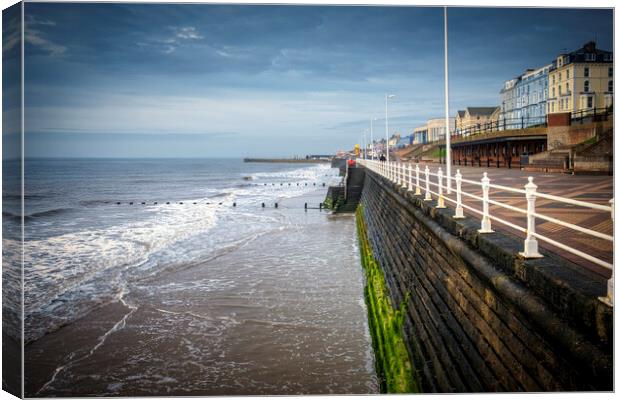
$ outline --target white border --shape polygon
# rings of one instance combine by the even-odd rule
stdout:
[[[524,0],[520,1],[510,0],[500,1],[486,0],[478,0],[474,2],[448,0],[444,1],[421,1],[393,0],[389,1],[373,0],[358,1],[342,0],[337,1],[315,0],[311,1],[293,0],[284,1],[246,0],[236,3],[229,1],[214,0],[206,1],[186,0],[182,1],[168,0],[143,0],[123,1],[119,0],[97,1],[93,0],[71,1],[61,1],[27,0],[31,2],[121,3],[194,3],[217,4],[269,4],[312,5],[364,5],[387,6],[426,6],[489,7],[542,7],[565,8],[614,8],[614,47],[613,51],[617,54],[618,35],[615,29],[615,2],[608,0],[589,0],[585,2],[570,0]],[[481,396],[502,399],[508,399],[526,396],[530,398],[556,398],[581,400],[586,395],[588,400],[609,399],[614,398],[614,393],[575,393],[497,394],[491,393],[458,395],[458,399],[476,399]],[[23,93],[24,75],[24,62],[23,58],[24,44],[24,33],[22,29],[22,126],[22,160],[24,155],[24,97]],[[13,0],[0,0],[1,5],[3,10],[18,2]],[[447,395],[401,395],[407,398],[428,398],[432,396],[449,396]],[[614,147],[614,154],[620,154],[620,140],[615,140]],[[6,392],[0,392],[0,400],[15,398]],[[614,170],[620,172],[620,161],[617,156],[614,161]],[[619,341],[617,331],[614,335],[615,350],[614,355],[614,361]],[[614,383],[618,382],[618,366],[614,363]],[[22,162],[22,216],[24,211],[23,192],[23,180],[24,166]],[[22,336],[23,332],[23,267],[22,269]],[[319,399],[325,396],[303,396],[307,399]],[[346,396],[353,399],[366,398],[368,396]],[[614,174],[614,196],[618,179]],[[258,399],[260,396],[247,396],[242,399]],[[23,349],[22,349],[22,394],[23,390]],[[614,251],[620,250],[618,243],[614,243]],[[616,134],[618,130],[614,123],[614,137],[619,138]],[[282,398],[296,398],[289,396],[278,396]],[[24,233],[24,227],[22,222],[22,240]],[[22,28],[24,21],[24,15],[22,11]],[[0,111],[2,108],[2,100],[0,96]],[[614,105],[617,99],[614,91]],[[0,155],[2,150],[2,145],[0,140]],[[0,77],[3,70],[0,64]],[[3,85],[0,79],[0,92]],[[2,167],[0,163],[0,177],[2,172]],[[3,23],[0,18],[0,30]],[[614,320],[617,314],[614,309]],[[22,263],[24,256],[22,247]],[[616,228],[614,223],[614,238]],[[0,242],[2,237],[0,230]],[[374,396],[381,398],[385,396]]]

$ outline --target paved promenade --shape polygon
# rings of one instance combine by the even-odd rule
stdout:
[[[551,173],[526,172],[517,169],[453,166],[453,176],[458,168],[465,179],[480,181],[485,170],[493,184],[522,189],[527,182],[527,177],[532,176],[539,192],[587,202],[609,205],[609,201],[613,196],[613,176],[592,176]],[[562,204],[537,197],[536,206],[537,213],[613,236],[613,224],[610,213],[567,204]],[[556,224],[538,219],[536,225],[536,232],[605,261],[613,264],[613,243],[605,240],[596,238]],[[539,246],[560,256],[606,277],[611,276],[611,271],[583,259],[538,239]],[[521,194],[491,189],[489,195],[490,199],[526,210],[525,196]],[[526,226],[526,215],[490,204],[490,214],[506,220],[522,227]],[[511,233],[523,238],[525,234],[492,220],[492,230]],[[482,197],[482,192],[479,186],[463,183],[462,190]],[[482,205],[480,201],[463,196],[463,203],[481,211]],[[436,173],[440,164],[428,163],[431,172]],[[480,215],[464,209],[465,214],[480,220]],[[454,204],[446,200],[446,206],[454,208]],[[425,164],[421,163],[419,168],[424,169]],[[437,188],[431,186],[431,190],[436,192]],[[445,164],[441,166],[445,175]],[[436,177],[431,177],[431,181],[436,181]],[[450,197],[455,198],[454,191]]]

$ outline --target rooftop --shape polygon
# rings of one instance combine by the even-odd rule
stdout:
[[[468,107],[467,106],[466,111],[471,115],[490,116],[491,115],[495,112],[498,107],[497,106],[493,106],[491,107]]]

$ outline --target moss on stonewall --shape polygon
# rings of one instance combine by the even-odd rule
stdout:
[[[328,195],[323,203],[325,207],[326,208],[331,210],[336,211],[344,204],[344,197],[340,196],[334,200],[332,197],[329,196]]]
[[[380,380],[380,390],[384,393],[415,393],[420,392],[420,387],[413,370],[403,335],[403,321],[406,310],[406,299],[397,310],[392,307],[383,273],[380,266],[374,257],[368,239],[361,205],[357,208],[356,217],[362,264],[366,279],[364,291],[368,314],[369,327],[375,354],[375,363],[378,376]]]

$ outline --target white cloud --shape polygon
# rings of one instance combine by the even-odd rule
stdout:
[[[24,39],[26,43],[37,47],[47,52],[51,55],[58,55],[62,54],[66,51],[66,47],[58,44],[44,37],[44,33],[39,30],[32,27],[37,26],[56,26],[55,22],[47,19],[43,19],[30,15],[28,15],[25,22]],[[3,39],[3,52],[6,52],[12,49],[21,43],[22,32],[20,22],[15,20],[10,22],[8,29],[8,33]]]
[[[176,96],[141,96],[109,94],[99,96],[87,106],[45,107],[31,107],[27,110],[29,117],[27,131],[78,131],[103,133],[108,132],[135,132],[164,133],[245,132],[249,134],[260,132],[268,132],[272,135],[294,135],[299,132],[318,129],[320,124],[334,124],[341,121],[359,118],[359,102],[351,103],[355,95],[351,93],[332,94],[301,92],[292,93],[284,92],[257,92],[253,93],[229,91],[212,92],[202,97]]]
[[[173,53],[178,48],[188,42],[203,39],[203,36],[199,33],[195,27],[189,26],[183,27],[169,27],[173,31],[172,35],[162,39],[157,39],[150,42],[139,42],[138,45],[142,47],[148,46],[157,48],[161,51],[167,54]]]
[[[28,14],[27,16],[26,14],[26,20],[25,22],[27,27],[35,25],[46,26],[56,26],[56,22],[55,22],[51,20],[39,17],[32,14]]]
[[[176,32],[176,36],[178,39],[187,40],[194,40],[201,39],[204,37],[198,33],[195,27],[188,26],[186,27],[175,28]]]
[[[43,37],[40,31],[29,28],[27,28],[24,35],[25,42],[35,46],[47,52],[53,56],[64,54],[66,50],[66,47],[55,43]]]
[[[3,49],[3,53],[8,51],[12,49],[21,42],[21,23],[19,19],[15,18],[9,21],[8,26],[3,28],[3,41],[2,45]]]

